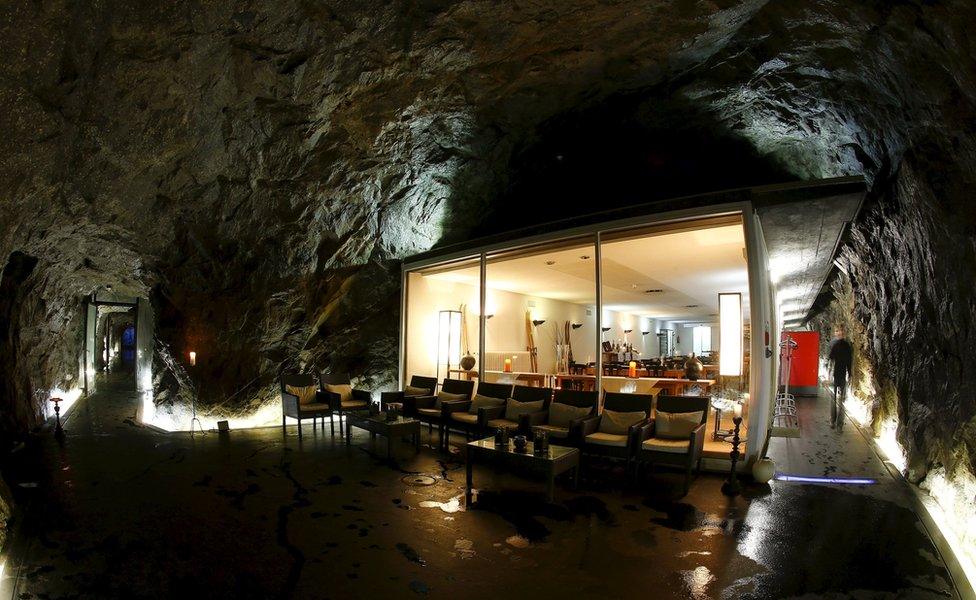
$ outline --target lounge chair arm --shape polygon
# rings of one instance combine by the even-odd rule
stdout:
[[[634,453],[640,446],[644,438],[640,437],[643,435],[644,429],[647,426],[651,419],[647,416],[646,418],[632,425],[628,429],[628,448],[631,453]]]
[[[483,428],[487,426],[490,420],[501,418],[505,410],[505,405],[498,406],[480,407],[478,410],[478,425]]]

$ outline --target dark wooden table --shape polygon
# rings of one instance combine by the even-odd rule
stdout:
[[[488,462],[505,466],[513,466],[520,471],[538,474],[546,478],[547,486],[547,497],[550,502],[554,501],[554,478],[565,471],[573,470],[573,487],[578,486],[580,450],[574,448],[551,445],[545,454],[535,455],[533,442],[529,441],[525,452],[516,452],[512,441],[506,446],[496,446],[493,437],[467,443],[466,448],[467,452],[466,469],[466,504],[471,504],[472,488],[472,470],[475,462]]]
[[[412,436],[415,449],[419,452],[420,432],[420,420],[398,416],[395,420],[387,421],[385,412],[373,415],[346,413],[346,445],[350,444],[353,426],[368,431],[374,440],[377,433],[387,438],[387,458],[392,457],[392,443],[394,437]]]

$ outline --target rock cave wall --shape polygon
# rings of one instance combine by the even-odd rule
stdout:
[[[967,2],[691,2],[578,0],[556,3],[438,2],[365,2],[347,6],[298,0],[278,3],[11,3],[0,9],[3,46],[0,158],[0,288],[0,371],[4,431],[22,433],[37,424],[45,391],[76,384],[82,297],[104,286],[152,301],[157,326],[156,401],[172,403],[186,386],[177,357],[197,349],[208,394],[201,402],[219,411],[249,410],[267,399],[279,370],[311,367],[350,371],[370,387],[390,386],[396,358],[399,259],[432,245],[526,224],[512,212],[530,206],[533,220],[588,210],[585,202],[552,200],[576,191],[603,192],[602,207],[732,185],[853,174],[866,175],[873,191],[844,255],[851,272],[850,316],[867,331],[866,352],[880,378],[890,381],[914,473],[945,462],[972,466],[974,398],[963,385],[973,368],[973,203],[975,52],[965,28],[976,16]],[[615,122],[626,139],[599,134]]]

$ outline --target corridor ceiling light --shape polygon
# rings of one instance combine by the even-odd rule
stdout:
[[[876,480],[871,478],[841,477],[802,476],[801,476],[777,473],[773,479],[780,481],[802,483],[814,483],[863,485],[871,485],[876,483]]]
[[[720,336],[719,375],[724,376],[740,376],[742,371],[743,320],[742,315],[742,293],[719,293],[719,302]]]
[[[189,362],[190,366],[196,366],[196,356],[197,356],[195,351],[190,351],[189,354]]]

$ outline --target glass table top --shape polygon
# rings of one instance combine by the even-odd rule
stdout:
[[[534,451],[534,445],[531,440],[527,441],[526,451],[522,452],[516,451],[514,441],[510,439],[508,445],[496,445],[493,437],[488,437],[483,439],[470,442],[466,445],[482,449],[547,460],[554,460],[578,452],[578,449],[570,447],[552,445],[551,442],[547,454],[537,455]]]

